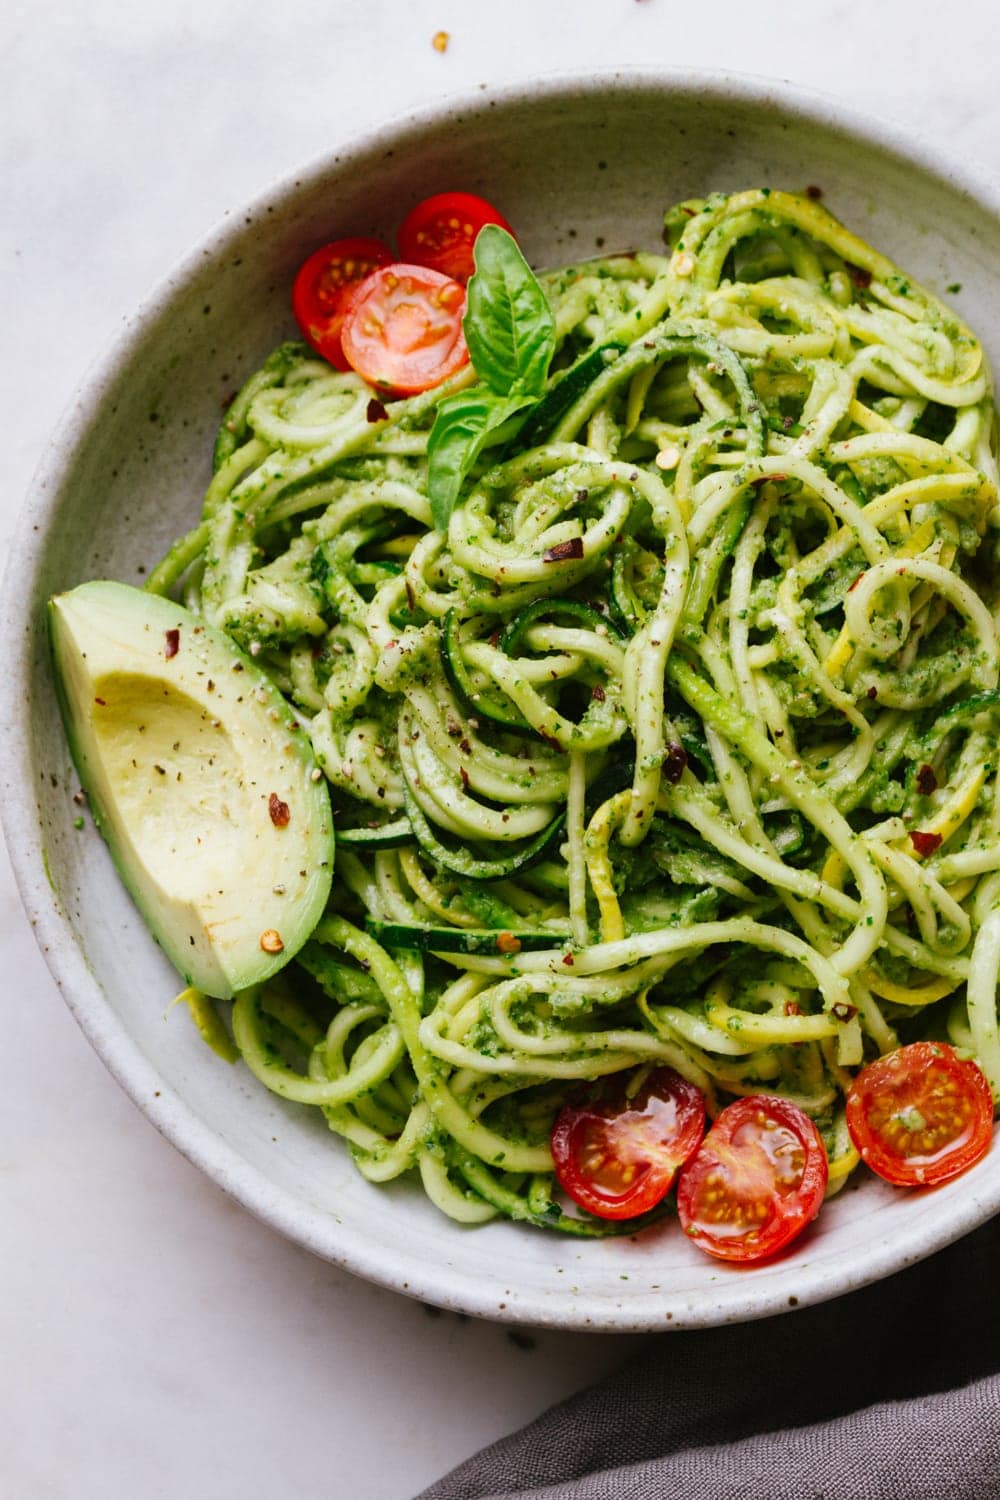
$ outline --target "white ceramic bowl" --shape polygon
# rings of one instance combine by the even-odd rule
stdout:
[[[827,1298],[888,1274],[967,1233],[1000,1207],[1000,1150],[953,1184],[922,1194],[898,1193],[870,1179],[831,1204],[788,1256],[751,1271],[728,1268],[694,1251],[671,1223],[634,1241],[578,1242],[501,1222],[468,1231],[443,1218],[412,1185],[369,1186],[315,1113],[275,1099],[241,1067],[228,1068],[207,1051],[182,1013],[164,1014],[178,983],[123,891],[96,832],[75,832],[74,779],[52,691],[42,606],[51,593],[97,575],[134,581],[198,511],[222,401],[292,329],[287,297],[294,270],[316,244],[346,232],[390,235],[406,207],[428,193],[457,185],[502,204],[534,264],[554,265],[606,250],[659,246],[662,209],[679,198],[750,185],[821,186],[830,209],[933,288],[962,283],[959,306],[989,347],[1000,328],[1000,193],[925,146],[774,83],[667,73],[624,72],[585,78],[558,77],[533,87],[448,104],[332,153],[229,219],[169,277],[90,376],[53,441],[22,521],[8,576],[4,625],[4,825],[23,900],[48,963],[78,1021],[116,1078],[170,1141],[248,1209],[316,1254],[375,1281],[453,1309],[525,1323],[624,1330],[707,1325],[746,1319]]]

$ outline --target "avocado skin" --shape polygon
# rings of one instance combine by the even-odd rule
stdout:
[[[229,638],[172,601],[117,582],[96,580],[53,598],[47,606],[56,688],[69,746],[94,818],[122,879],[152,933],[187,984],[220,999],[262,982],[284,966],[307,940],[326,907],[333,875],[334,835],[328,790],[306,735],[275,685]]]

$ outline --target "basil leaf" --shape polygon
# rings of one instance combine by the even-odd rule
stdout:
[[[428,489],[434,526],[444,534],[466,477],[491,437],[521,411],[536,403],[533,397],[503,397],[484,389],[472,389],[447,398],[439,405],[428,443]]]
[[[549,365],[555,348],[555,321],[544,293],[512,236],[494,224],[481,229],[474,247],[476,271],[469,283],[467,306],[463,327],[472,365],[482,385],[447,398],[439,405],[428,443],[428,489],[434,526],[444,534],[467,476],[485,447],[513,435],[499,431],[526,409],[535,407],[545,390]]]
[[[555,323],[547,298],[513,238],[497,225],[486,225],[478,234],[474,249],[476,271],[469,283],[467,310],[463,325],[473,367],[482,381],[498,395],[505,396],[515,391],[536,397],[542,394],[555,345]]]

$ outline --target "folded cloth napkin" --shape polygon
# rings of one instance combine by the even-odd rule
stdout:
[[[833,1302],[757,1323],[659,1336],[619,1370],[478,1454],[422,1493],[418,1500],[838,1500],[996,1500],[1000,1492],[1000,1219],[958,1244],[889,1280]]]

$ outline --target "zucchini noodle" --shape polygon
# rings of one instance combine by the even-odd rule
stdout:
[[[667,1063],[704,1092],[712,1114],[730,1097],[765,1092],[790,1098],[815,1119],[827,1146],[834,1193],[859,1163],[844,1123],[844,1094],[857,1067],[906,1040],[946,1037],[976,1056],[1000,1096],[996,995],[1000,948],[998,476],[990,375],[978,340],[951,310],[809,198],[763,189],[683,203],[666,214],[666,251],[595,260],[541,277],[557,330],[547,389],[522,427],[499,427],[469,473],[445,536],[432,528],[426,448],[439,403],[475,381],[470,369],[421,397],[377,400],[355,373],[340,374],[300,344],[283,345],[235,398],[224,421],[201,520],[156,567],[148,587],[180,597],[251,653],[293,703],[330,785],[338,842],[331,907],[296,962],[270,983],[236,997],[230,1029],[244,1063],[276,1095],[319,1111],[372,1183],[414,1174],[438,1209],[467,1225],[498,1215],[583,1236],[635,1230],[567,1209],[556,1190],[548,1135],[570,1089],[612,1073]],[[185,997],[205,1037],[227,1056],[223,1012],[189,990]]]

